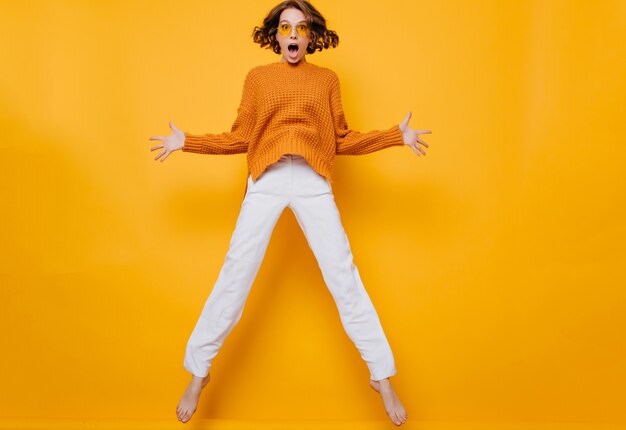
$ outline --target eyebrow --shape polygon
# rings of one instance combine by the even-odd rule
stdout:
[[[309,23],[305,20],[303,20],[296,23],[297,24],[304,23],[308,24]],[[285,19],[284,19],[279,22],[281,23],[286,22],[291,24],[291,22]]]

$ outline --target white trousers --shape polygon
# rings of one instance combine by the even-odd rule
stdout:
[[[270,166],[255,182],[249,177],[245,196],[225,260],[215,285],[204,306],[198,321],[188,341],[184,361],[184,368],[194,375],[201,377],[207,376],[212,362],[227,336],[240,320],[247,297],[262,261],[274,227],[285,207],[289,207],[293,212],[316,258],[326,284],[337,306],[343,327],[369,368],[371,380],[380,380],[396,374],[394,357],[374,307],[363,285],[353,259],[348,240],[342,225],[329,182],[315,171],[301,156],[288,154]]]

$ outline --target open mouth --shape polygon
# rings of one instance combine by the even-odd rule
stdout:
[[[298,45],[294,43],[293,43],[288,46],[289,53],[293,55],[297,54],[297,53],[299,49]]]

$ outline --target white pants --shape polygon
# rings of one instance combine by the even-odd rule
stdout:
[[[255,182],[249,177],[245,196],[225,260],[215,285],[204,306],[198,321],[188,341],[184,361],[184,368],[198,377],[206,376],[213,360],[228,335],[241,318],[245,302],[262,261],[274,227],[285,207],[289,207],[293,212],[317,260],[325,282],[337,306],[342,324],[347,334],[356,346],[369,369],[371,379],[380,380],[396,374],[394,357],[374,307],[362,283],[351,252],[348,240],[343,228],[329,182],[315,171],[301,156],[288,154],[270,166]]]

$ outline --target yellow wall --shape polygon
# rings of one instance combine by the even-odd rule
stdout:
[[[409,148],[394,148],[363,157],[341,157],[336,161],[334,191],[357,263],[395,353],[399,373],[392,380],[413,421],[626,421],[623,394],[625,384],[625,201],[626,1],[401,1],[370,2],[317,0],[315,4],[340,36],[339,48],[308,57],[310,62],[334,69],[340,77],[349,127],[363,131],[388,128],[412,110],[411,127],[433,129],[427,157],[417,158]],[[245,188],[245,156],[216,157],[174,153],[164,164],[152,161],[150,135],[169,133],[168,121],[193,134],[227,131],[234,120],[246,71],[255,65],[278,61],[278,56],[251,43],[250,32],[278,1],[1,1],[0,6],[0,127],[1,253],[0,259],[2,350],[0,419],[175,419],[175,407],[190,376],[182,367],[185,344],[221,267]],[[379,398],[367,387],[368,370],[342,329],[334,303],[292,214],[288,210],[279,222],[241,320],[214,361],[212,376],[197,413],[200,418],[269,419],[273,418],[384,419]]]

